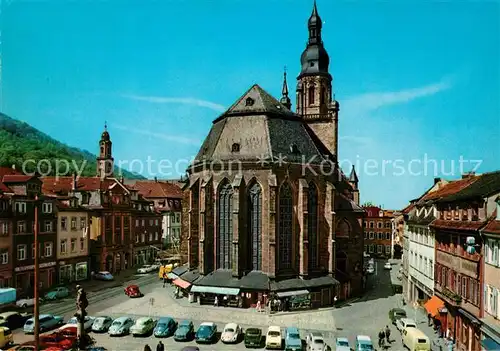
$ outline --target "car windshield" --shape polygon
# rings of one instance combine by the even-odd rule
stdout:
[[[349,345],[347,341],[342,340],[338,340],[337,342],[337,346],[343,346],[348,347]]]
[[[160,328],[166,328],[167,327],[167,323],[159,323],[156,325]]]
[[[141,320],[137,321],[137,324],[141,326],[144,326],[148,324],[149,322],[149,320],[145,319],[147,320]]]
[[[77,320],[76,317],[71,318],[68,322],[68,324],[77,324]]]
[[[212,328],[209,326],[200,326],[200,332],[202,333],[206,333],[211,332]]]
[[[361,349],[362,350],[373,350],[373,346],[370,344],[361,344],[359,345]]]
[[[324,344],[324,341],[322,339],[316,338],[318,339],[314,339],[313,342],[316,344]],[[346,343],[338,343],[339,346],[348,346],[348,344]]]
[[[300,338],[299,334],[294,333],[290,333],[289,336],[289,338],[294,339],[298,339]]]
[[[115,321],[111,324],[114,326],[121,326],[122,324],[122,322],[120,321]]]
[[[260,334],[259,330],[250,329],[249,328],[246,332],[247,335],[258,336]]]
[[[27,325],[32,325],[33,324],[33,320],[29,320],[24,323]]]
[[[95,319],[95,321],[97,324],[101,324],[105,322],[106,320],[107,319],[103,317],[99,317]]]
[[[269,336],[276,337],[280,336],[280,333],[276,331],[270,331],[268,334]]]
[[[227,328],[226,327],[225,332],[233,333],[234,331],[234,329],[232,328]]]

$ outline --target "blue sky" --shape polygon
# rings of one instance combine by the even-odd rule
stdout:
[[[312,0],[192,1],[126,1],[4,0],[2,6],[2,109],[4,113],[27,122],[63,142],[95,152],[106,119],[113,142],[115,159],[170,160],[189,159],[196,154],[214,118],[256,82],[276,97],[280,96],[283,67],[288,67],[290,89],[294,100],[295,79],[300,67],[300,57],[307,40],[307,21],[312,8]],[[500,13],[498,2],[348,1],[318,0],[318,9],[323,21],[323,39],[330,56],[330,71],[334,78],[334,90],[341,107],[339,157],[348,172],[352,162],[358,165],[362,201],[370,201],[388,208],[400,208],[430,186],[435,176],[459,178],[459,160],[481,160],[477,173],[499,169],[500,101],[499,73]],[[475,166],[469,162],[463,168],[467,171]]]

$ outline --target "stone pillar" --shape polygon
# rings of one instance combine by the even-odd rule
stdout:
[[[298,245],[299,265],[298,270],[300,276],[307,276],[308,272],[308,204],[308,182],[304,179],[299,179],[298,202],[298,209],[297,211],[299,228],[298,229]]]
[[[268,180],[269,184],[269,201],[267,201],[269,208],[269,223],[268,237],[269,241],[268,250],[268,256],[267,258],[268,262],[267,269],[268,275],[273,279],[276,275],[276,260],[277,256],[276,251],[276,207],[277,185],[277,180],[275,174],[270,175]]]
[[[324,213],[327,225],[328,231],[328,248],[329,258],[328,271],[331,276],[335,276],[336,264],[336,253],[335,230],[336,230],[335,225],[336,225],[334,208],[335,194],[335,188],[332,183],[328,182],[326,183],[325,202]]]
[[[242,269],[242,265],[240,261],[240,249],[239,251],[240,246],[239,233],[240,228],[239,224],[240,220],[240,197],[242,189],[243,178],[241,174],[237,174],[232,184],[233,190],[232,207],[233,211],[232,216],[233,233],[232,250],[232,273],[234,277],[239,277]]]

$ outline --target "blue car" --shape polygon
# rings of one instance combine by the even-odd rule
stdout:
[[[285,329],[285,350],[288,351],[301,351],[302,349],[302,342],[299,331],[297,328],[293,327],[289,327]]]
[[[205,322],[200,325],[195,335],[196,342],[199,343],[212,343],[215,339],[217,331],[217,326],[212,322]]]
[[[63,317],[50,315],[48,314],[44,314],[39,316],[39,332],[44,332],[55,328],[63,325]],[[23,330],[25,334],[34,334],[34,326],[35,328],[34,318],[31,318],[26,321],[24,325]]]
[[[174,334],[174,340],[177,341],[189,341],[193,339],[194,333],[194,326],[192,322],[190,321],[184,320],[178,324],[177,328]]]
[[[177,327],[177,323],[172,318],[168,317],[161,317],[158,321],[155,328],[153,333],[155,337],[166,337],[170,336],[174,334]]]

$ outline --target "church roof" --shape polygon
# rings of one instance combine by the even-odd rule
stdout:
[[[333,156],[306,123],[303,122],[299,116],[289,110],[283,105],[259,86],[254,84],[250,89],[245,92],[231,107],[214,121],[212,127],[197,156],[195,161],[228,160],[268,161],[280,159],[285,162],[318,164],[327,158],[334,160]]]

